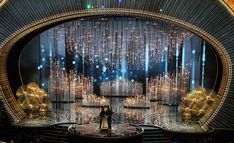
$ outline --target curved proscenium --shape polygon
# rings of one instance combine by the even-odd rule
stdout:
[[[147,0],[143,1],[129,2],[129,0],[125,0],[120,3],[106,0],[106,4],[99,3],[101,1],[92,1],[93,8],[87,10],[84,8],[83,1],[79,0],[73,1],[71,0],[69,4],[65,1],[60,1],[55,3],[55,1],[31,1],[30,3],[25,0],[20,1],[13,1],[4,3],[1,10],[0,16],[1,20],[1,30],[4,34],[0,34],[0,46],[1,50],[0,69],[1,72],[0,77],[1,92],[0,97],[3,102],[4,108],[10,116],[12,120],[20,120],[24,115],[24,113],[15,99],[13,91],[12,92],[8,79],[7,68],[7,59],[10,51],[14,44],[23,37],[34,31],[36,31],[49,25],[66,20],[88,16],[107,15],[113,15],[145,17],[155,19],[162,19],[165,21],[180,25],[193,32],[203,38],[214,47],[214,48],[221,60],[223,70],[222,75],[221,83],[217,93],[222,96],[220,101],[211,115],[207,116],[202,120],[201,124],[205,126],[214,126],[216,127],[223,126],[230,127],[229,121],[233,118],[233,110],[229,110],[232,106],[233,94],[231,83],[233,79],[232,74],[231,59],[233,59],[233,35],[232,37],[233,30],[232,26],[228,26],[233,22],[233,16],[228,13],[225,7],[221,6],[218,1],[211,1],[193,0],[188,2],[187,0],[177,1],[172,3],[168,3],[160,0],[156,1],[151,1]],[[191,12],[196,11],[196,8],[204,13],[193,13],[191,17]],[[33,8],[37,6],[37,11]],[[24,9],[24,7],[28,7],[29,9]],[[53,7],[53,11],[51,11],[51,7]],[[200,18],[202,17],[208,17],[206,18]],[[223,13],[225,17],[222,16]]]

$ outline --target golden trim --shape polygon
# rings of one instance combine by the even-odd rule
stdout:
[[[0,0],[0,7],[2,7],[7,1],[8,0]]]
[[[220,86],[218,93],[219,95],[223,95],[222,98],[217,106],[213,111],[211,115],[201,121],[200,124],[203,126],[207,126],[212,120],[220,109],[222,105],[226,98],[231,81],[232,74],[231,61],[229,55],[225,49],[222,44],[213,37],[206,32],[201,29],[186,22],[163,14],[156,13],[139,10],[132,9],[112,8],[101,9],[97,8],[98,9],[83,10],[81,11],[71,12],[60,14],[50,17],[43,19],[32,24],[28,25],[12,34],[12,36],[5,40],[2,44],[3,45],[0,51],[1,58],[0,61],[0,70],[1,74],[0,75],[1,87],[7,87],[7,89],[3,90],[5,95],[8,93],[12,97],[14,98],[14,104],[18,104],[16,101],[12,92],[10,89],[9,83],[7,79],[6,65],[6,61],[9,52],[13,45],[22,37],[28,34],[33,31],[57,22],[77,18],[89,16],[108,15],[120,15],[133,16],[144,17],[154,19],[158,19],[174,24],[179,25],[198,35],[204,39],[214,47],[221,59],[222,64],[223,68],[222,78]],[[10,112],[15,113],[16,117],[21,118],[22,116],[14,109]],[[17,106],[11,104],[9,106]]]
[[[219,0],[222,5],[226,7],[225,8],[230,12],[230,14],[234,16],[234,6],[232,9],[231,5],[228,4],[226,0]],[[233,1],[233,3],[234,3],[234,2]]]

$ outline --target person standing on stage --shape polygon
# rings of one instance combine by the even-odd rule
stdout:
[[[106,115],[106,112],[104,111],[104,107],[101,107],[101,112],[99,114],[100,118],[100,122],[99,129],[104,128],[105,124],[104,126],[105,119],[104,119]]]
[[[112,118],[112,116],[113,112],[109,106],[108,105],[106,112],[106,114],[108,122],[108,129],[111,130]]]

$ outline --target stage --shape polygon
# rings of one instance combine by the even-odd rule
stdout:
[[[38,115],[29,112],[42,111],[49,112],[46,116],[56,124],[65,122],[74,123],[81,125],[95,123],[99,123],[99,115],[101,107],[106,107],[111,106],[114,113],[111,121],[116,124],[135,124],[152,125],[168,131],[195,133],[206,132],[200,126],[199,121],[205,121],[209,115],[205,116],[206,113],[212,113],[220,101],[220,97],[216,96],[220,82],[220,64],[216,54],[211,47],[204,39],[182,27],[160,20],[154,20],[145,18],[127,17],[118,16],[114,17],[101,17],[96,18],[94,17],[89,17],[78,19],[61,24],[51,28],[39,34],[34,38],[24,47],[18,63],[19,67],[21,83],[16,84],[10,81],[12,89],[21,108],[27,113],[26,117],[33,121]],[[24,66],[29,60],[34,68]],[[31,122],[24,122],[23,125],[27,126]],[[34,57],[28,55],[28,53],[34,53]]]
[[[161,128],[165,130],[178,132],[197,133],[206,132],[200,126],[197,122],[187,123],[187,124],[182,122],[182,115],[178,111],[178,106],[163,105],[161,101],[149,102],[150,108],[124,108],[123,103],[124,98],[111,97],[107,99],[110,100],[111,106],[114,113],[112,117],[112,122],[118,124],[134,124],[136,125],[141,124],[152,125]],[[54,120],[54,124],[66,122],[76,123],[82,125],[82,124],[97,123],[99,122],[99,114],[101,110],[101,106],[82,106],[82,100],[78,100],[73,103],[53,103],[53,110],[49,115],[52,120]]]
[[[140,143],[142,139],[141,134],[142,134],[144,130],[140,127],[135,125],[123,124],[113,124],[112,127],[111,131],[109,130],[103,130],[99,129],[99,124],[97,123],[90,123],[92,124],[74,125],[69,126],[68,131],[71,135],[71,142],[76,142],[78,141],[82,143],[93,142],[106,142],[104,143],[111,142],[121,143],[128,142],[135,143],[139,142]]]

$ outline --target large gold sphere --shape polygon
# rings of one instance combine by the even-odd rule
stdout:
[[[24,86],[24,85],[19,87],[16,92],[17,100],[23,109],[23,110],[37,112],[45,112],[49,110],[51,105],[48,98],[48,94],[35,83],[29,83],[28,85]]]
[[[214,92],[210,90],[206,90],[205,88],[200,87],[196,88],[192,91],[188,93],[180,99],[183,100],[179,106],[179,110],[182,114],[183,119],[186,123],[189,120],[197,121],[208,112],[213,108],[214,102],[216,102],[218,101],[218,97]]]

